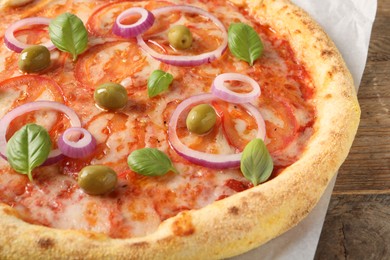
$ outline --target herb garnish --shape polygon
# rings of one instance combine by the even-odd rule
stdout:
[[[254,139],[246,145],[242,154],[241,163],[240,169],[245,177],[252,182],[254,186],[267,180],[270,176],[272,172],[273,168],[273,162],[271,157],[262,139]]]
[[[246,24],[242,23],[233,23],[229,26],[228,33],[228,45],[230,50],[232,54],[238,58],[247,62],[252,66],[255,60],[260,57],[263,51],[263,45],[261,40],[259,36],[255,30],[250,26]]]
[[[49,27],[49,34],[52,42],[58,49],[62,51],[72,53],[74,62],[77,58],[78,54],[80,54],[86,49],[88,41],[88,33],[81,19],[75,15],[70,13],[65,13],[58,16],[51,21]]]
[[[148,85],[147,83],[148,89],[148,94],[150,98],[156,96],[167,89],[172,82],[173,80],[173,75],[170,74],[161,70],[156,70],[154,71],[153,71],[148,80]]]
[[[178,172],[167,155],[161,151],[155,148],[143,148],[138,150],[133,151],[128,157],[127,161],[129,166],[133,171],[146,176],[161,176],[165,174],[170,171],[177,173]]]
[[[47,159],[51,149],[51,142],[49,134],[46,129],[41,126],[34,124],[27,124],[15,133],[10,139],[7,144],[7,148],[6,153],[7,159],[12,168],[16,171],[23,174],[27,174],[30,180],[32,181],[32,170],[43,163]]]

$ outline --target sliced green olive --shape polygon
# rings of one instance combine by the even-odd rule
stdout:
[[[190,31],[186,26],[182,25],[175,25],[170,28],[168,32],[168,40],[171,46],[175,48],[176,49],[183,50],[188,48],[191,47],[193,39],[192,37],[192,33]]]
[[[45,69],[50,66],[50,53],[48,49],[44,46],[40,45],[36,45],[25,48],[21,53],[18,62],[19,69],[24,72],[30,73],[37,72],[38,72]]]
[[[109,192],[113,190],[117,183],[117,175],[115,171],[109,167],[101,165],[92,165],[84,167],[79,173],[78,176],[78,183],[80,187],[85,192],[91,195],[101,195]]]
[[[96,89],[94,93],[94,98],[97,105],[103,109],[112,110],[123,108],[126,104],[128,99],[127,92],[127,91],[122,85],[115,83],[110,83],[105,83],[101,85],[97,88]]]
[[[186,119],[186,123],[187,129],[191,132],[198,134],[202,134],[206,133],[212,129],[216,122],[217,115],[214,109],[211,105],[207,104],[201,104],[192,108],[189,113]]]

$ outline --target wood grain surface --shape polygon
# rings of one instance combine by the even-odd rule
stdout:
[[[366,68],[363,77],[359,90],[358,96],[362,112],[361,121],[356,138],[348,158],[340,169],[323,228],[316,254],[315,259],[390,259],[390,111],[390,0],[378,0],[378,8],[375,22],[373,28]]]

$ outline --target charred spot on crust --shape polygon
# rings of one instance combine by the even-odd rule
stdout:
[[[177,236],[188,236],[194,233],[195,232],[195,228],[192,223],[192,218],[190,214],[186,212],[182,212],[182,214],[178,216],[178,217],[172,224],[172,229],[173,233]]]
[[[17,218],[20,218],[20,216],[17,211],[12,208],[6,207],[3,210],[3,211],[6,215],[13,216]]]
[[[239,215],[239,208],[235,207],[237,206],[232,206],[234,207],[230,207],[228,210],[228,213],[232,215],[236,215],[235,216]]]
[[[142,242],[137,242],[131,245],[134,247],[143,248],[145,248],[149,246],[149,243],[144,241]]]
[[[48,249],[54,246],[55,244],[54,240],[50,238],[40,238],[37,242],[38,246],[43,249]]]
[[[324,50],[321,52],[321,56],[325,58],[330,57],[335,55],[333,51],[331,50]]]

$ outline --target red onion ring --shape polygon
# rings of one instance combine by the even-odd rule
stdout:
[[[6,158],[6,144],[7,146],[6,134],[9,124],[16,118],[28,112],[34,111],[42,109],[49,109],[56,110],[62,112],[69,118],[70,122],[73,127],[81,127],[81,122],[76,113],[70,108],[63,104],[53,101],[36,101],[34,102],[26,103],[12,110],[0,119],[0,155],[4,158]],[[63,155],[59,149],[53,149],[49,154],[48,158],[44,164],[46,165],[54,163],[61,159]]]
[[[112,29],[113,33],[119,36],[126,38],[130,38],[135,37],[149,29],[153,25],[155,18],[153,14],[149,11],[143,8],[139,7],[134,7],[128,9],[124,11],[118,16]],[[123,19],[132,14],[140,14],[141,18],[136,22],[132,24],[128,25],[122,24]]]
[[[260,96],[261,92],[259,84],[253,79],[245,75],[237,73],[225,73],[219,75],[214,79],[211,90],[214,95],[223,100],[228,102],[241,104],[250,102],[256,98]],[[225,81],[239,81],[247,83],[251,85],[252,89],[249,93],[238,93],[231,90],[227,88],[224,84]]]
[[[242,153],[232,154],[211,154],[198,151],[190,148],[181,142],[177,135],[177,123],[180,116],[185,109],[191,105],[203,102],[208,102],[217,98],[211,94],[201,94],[199,95],[193,96],[181,102],[173,113],[169,123],[168,136],[171,147],[180,155],[189,161],[196,164],[207,167],[217,169],[224,169],[226,168],[239,167]],[[265,139],[265,122],[258,109],[249,103],[241,104],[255,119],[258,126],[258,132],[255,138]]]
[[[155,51],[146,44],[141,35],[137,35],[137,42],[141,48],[149,54],[156,59],[160,61],[171,65],[180,66],[197,66],[206,63],[208,63],[222,56],[223,52],[227,49],[228,38],[226,29],[220,20],[213,15],[206,11],[200,8],[192,6],[184,5],[177,5],[175,6],[169,6],[155,9],[151,12],[156,16],[163,13],[174,11],[180,11],[198,14],[206,17],[216,24],[218,28],[222,31],[223,42],[218,48],[210,52],[204,53],[198,55],[190,56],[183,56],[169,55],[161,54]]]
[[[32,18],[26,18],[18,21],[14,23],[6,30],[4,38],[4,42],[5,44],[9,49],[18,53],[22,52],[23,50],[24,49],[32,45],[21,42],[14,36],[14,32],[20,28],[27,26],[39,24],[45,25],[49,25],[51,20],[50,18],[40,17],[34,17]],[[56,48],[54,44],[49,40],[49,41],[42,44],[43,46],[47,47],[50,51]]]
[[[66,156],[72,158],[83,158],[91,154],[95,150],[96,146],[96,140],[89,131],[83,128],[79,127],[72,127],[65,130],[63,134],[59,137],[58,142],[58,146],[61,152]],[[78,141],[73,141],[69,139],[75,132],[77,135],[77,139],[81,134],[81,139],[77,140]]]

